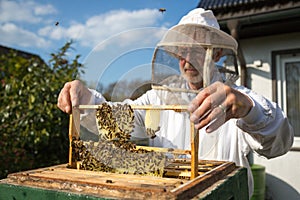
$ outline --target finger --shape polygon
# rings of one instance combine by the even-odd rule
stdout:
[[[200,129],[208,125],[211,121],[211,111],[208,111],[206,115],[201,117],[201,119],[194,123],[195,128],[199,130]]]
[[[210,111],[207,115],[208,116],[202,117],[200,118],[199,122],[195,124],[195,128],[200,129],[204,127],[213,123],[216,119],[221,117],[223,118],[222,116],[226,114],[226,108],[224,108],[220,106],[216,107],[211,110]]]
[[[197,95],[191,102],[189,105],[188,110],[190,112],[194,112],[203,102],[203,101],[213,93],[214,93],[216,89],[217,88],[212,85],[209,86],[200,91]]]
[[[207,97],[197,109],[192,112],[190,116],[190,120],[195,123],[199,123],[207,118],[207,117],[212,109],[212,102],[210,97]]]
[[[220,127],[225,123],[224,119],[219,118],[215,119],[208,127],[207,125],[206,132],[206,133],[210,133],[216,130]]]
[[[59,109],[60,109],[64,112],[69,113],[71,112],[71,104],[69,91],[70,87],[70,84],[68,83],[66,83],[60,93],[58,97],[58,101],[57,105]]]
[[[222,104],[215,108],[211,115],[211,123],[207,126],[206,131],[208,133],[210,133],[216,130],[226,122],[229,118],[229,112],[227,107],[223,104]]]
[[[75,107],[73,106],[77,106],[79,105],[80,85],[77,81],[74,81],[70,88],[69,92],[70,96],[71,105],[69,106]]]
[[[197,123],[204,119],[218,104],[219,106],[221,102],[223,102],[226,97],[223,91],[221,90],[216,90],[214,91],[216,92],[212,93],[203,100],[202,104],[198,106],[198,108],[194,110],[194,111],[191,115],[190,120],[195,123]]]

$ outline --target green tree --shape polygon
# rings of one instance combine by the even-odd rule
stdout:
[[[71,60],[68,59],[67,53],[71,49],[72,41],[67,43],[56,53],[51,54],[51,58],[47,64],[42,61],[38,56],[34,56],[28,59],[20,56],[17,52],[13,51],[7,54],[2,54],[0,58],[0,99],[0,158],[1,162],[0,167],[0,178],[6,177],[8,173],[29,169],[53,165],[53,164],[66,163],[68,159],[68,126],[69,120],[68,116],[57,108],[57,97],[64,83],[71,80],[80,78],[80,74],[84,73],[83,66],[78,60],[81,56],[77,55]]]

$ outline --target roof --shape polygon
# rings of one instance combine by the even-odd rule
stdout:
[[[42,60],[42,59],[39,55],[30,53],[28,52],[23,51],[8,47],[1,45],[0,46],[0,55],[4,54],[8,54],[12,52],[18,53],[17,54],[17,55],[26,59],[35,58],[40,59],[38,60]]]
[[[260,2],[263,0],[209,0],[207,1],[203,0],[199,2],[199,7],[202,7],[208,9],[212,9],[230,7],[237,6],[241,6],[249,4],[255,4]],[[271,1],[273,0],[269,0]]]
[[[238,20],[240,28],[240,34],[241,38],[245,38],[264,35],[278,34],[283,33],[300,32],[300,0],[200,0],[198,7],[212,10],[219,22],[222,30],[229,32],[227,26],[227,22],[231,20]]]
[[[200,0],[198,7],[201,7],[207,9],[213,10],[217,12],[217,14],[223,13],[244,11],[251,10],[254,12],[260,10],[268,11],[269,9],[273,9],[277,11],[288,8],[297,4],[300,5],[296,2],[300,2],[300,0]]]

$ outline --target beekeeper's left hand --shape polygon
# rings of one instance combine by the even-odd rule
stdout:
[[[238,91],[223,83],[219,82],[216,82],[211,85],[205,88],[201,91],[198,94],[191,102],[188,109],[191,114],[190,120],[195,123],[195,128],[200,129],[206,126],[206,132],[210,133],[218,128],[227,121],[232,118],[241,118],[246,116],[249,112],[253,106],[252,100],[246,95]]]

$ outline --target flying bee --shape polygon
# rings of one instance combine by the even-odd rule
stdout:
[[[164,8],[159,8],[159,12],[163,13],[164,12],[167,10]]]

